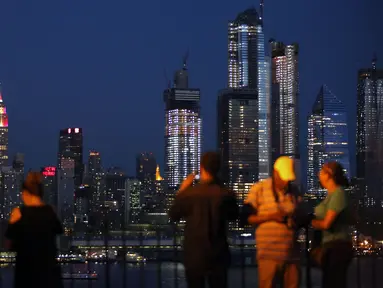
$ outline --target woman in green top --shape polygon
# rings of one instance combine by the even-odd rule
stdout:
[[[322,230],[323,234],[322,243],[323,248],[322,263],[323,274],[322,283],[322,287],[329,288],[333,287],[342,288],[347,287],[347,273],[349,265],[352,259],[353,252],[352,247],[351,237],[349,233],[350,224],[349,201],[344,188],[348,186],[348,181],[344,173],[343,167],[337,161],[324,164],[319,174],[319,179],[321,184],[327,191],[327,196],[315,209],[315,218],[312,222],[313,229]]]

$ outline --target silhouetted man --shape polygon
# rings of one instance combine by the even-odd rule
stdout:
[[[182,184],[179,191],[176,196],[174,204],[170,209],[169,216],[173,221],[177,221],[183,218],[186,222],[184,234],[184,263],[188,288],[204,288],[206,280],[211,288],[227,288],[227,269],[230,263],[230,254],[227,239],[227,222],[238,218],[238,208],[234,194],[223,187],[220,183],[217,176],[220,169],[220,154],[213,152],[207,152],[202,155],[200,170],[200,181],[194,186],[192,186],[196,174],[189,175]]]

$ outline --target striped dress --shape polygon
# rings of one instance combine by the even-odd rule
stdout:
[[[297,234],[292,224],[292,220],[289,217],[287,223],[280,223],[272,221],[262,223],[256,227],[256,239],[257,259],[264,259],[281,261],[294,260],[298,257],[297,251],[298,253],[296,238]],[[276,213],[279,210],[283,212],[288,216],[292,215],[295,209],[297,202],[296,197],[282,192],[278,192],[279,198],[278,203],[276,200],[273,192],[272,179],[270,178],[253,185],[245,202],[252,205],[257,211],[258,215],[268,215]]]

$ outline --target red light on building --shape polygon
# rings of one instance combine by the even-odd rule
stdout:
[[[56,167],[44,167],[42,174],[45,176],[55,176],[56,174]]]

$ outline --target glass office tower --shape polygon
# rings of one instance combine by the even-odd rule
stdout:
[[[308,118],[308,158],[307,185],[309,196],[323,198],[326,194],[325,190],[321,188],[318,177],[318,175],[324,163],[331,161],[337,161],[342,165],[347,176],[350,178],[350,164],[349,145],[347,121],[347,114],[344,104],[330,91],[326,85],[322,85],[313,107],[311,115]]]

